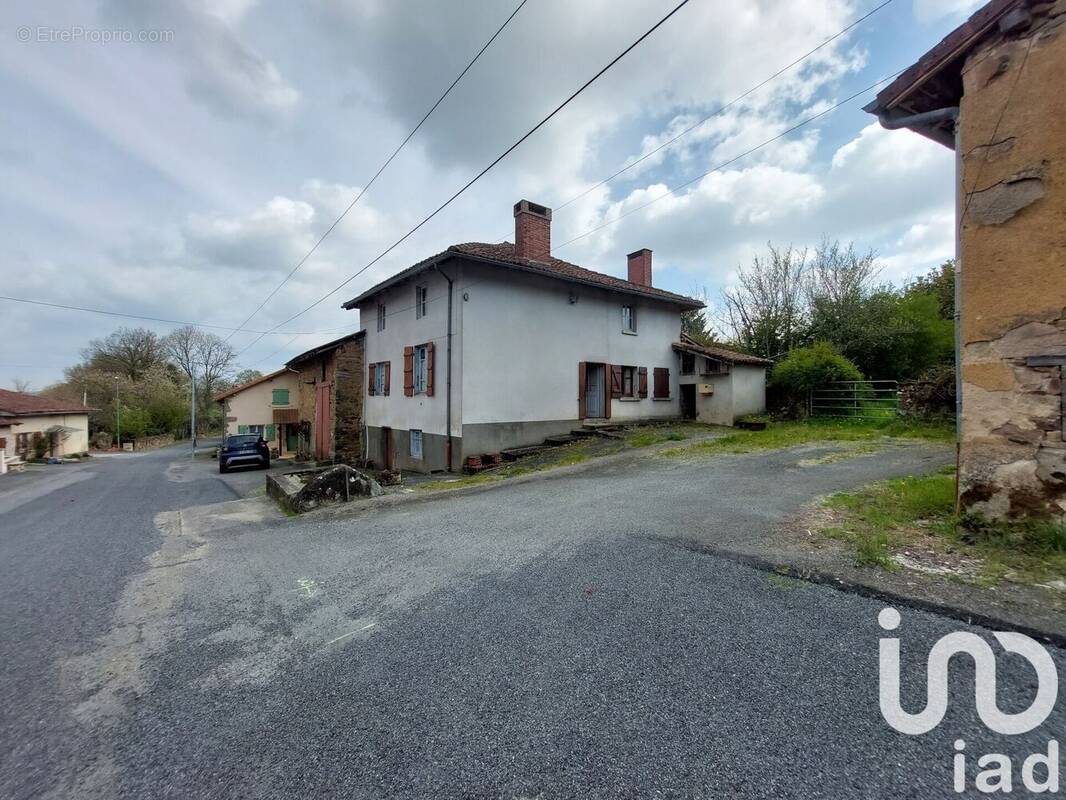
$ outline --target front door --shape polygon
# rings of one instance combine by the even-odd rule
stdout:
[[[285,424],[285,448],[288,453],[295,453],[299,447],[299,430],[297,425],[291,424]]]
[[[682,418],[687,419],[696,419],[697,415],[696,402],[696,384],[682,384],[680,387],[680,407]]]
[[[605,414],[605,365],[589,363],[586,368],[585,397],[587,418],[603,418]]]

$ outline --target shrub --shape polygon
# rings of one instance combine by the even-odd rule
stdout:
[[[781,399],[782,408],[795,417],[803,407],[810,392],[819,386],[832,381],[858,381],[863,379],[863,375],[853,363],[836,351],[832,345],[826,342],[818,342],[810,346],[794,349],[772,369],[769,383]]]

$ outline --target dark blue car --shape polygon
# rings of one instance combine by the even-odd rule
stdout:
[[[236,466],[256,465],[265,469],[270,467],[270,454],[268,445],[259,434],[239,434],[225,437],[218,454],[219,472],[226,473],[231,467]]]

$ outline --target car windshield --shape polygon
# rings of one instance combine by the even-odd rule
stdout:
[[[256,434],[248,434],[242,435],[229,436],[227,439],[227,447],[233,447],[246,446],[257,442],[260,437]]]

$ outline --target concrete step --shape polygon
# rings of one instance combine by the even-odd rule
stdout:
[[[500,456],[506,461],[512,462],[517,460],[522,457],[537,454],[549,448],[544,445],[535,445],[531,446],[513,448],[501,451]]]
[[[571,434],[563,434],[559,435],[551,436],[545,438],[544,443],[549,446],[556,446],[568,444],[577,440],[578,437]]]
[[[580,438],[591,438],[599,435],[599,431],[585,428],[571,430],[570,435]]]

